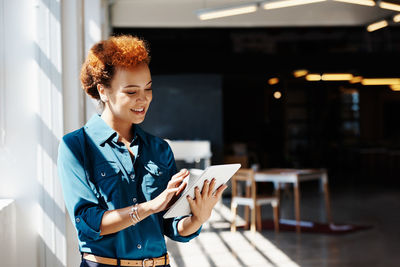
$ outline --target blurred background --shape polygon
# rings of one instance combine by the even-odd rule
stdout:
[[[0,266],[79,266],[80,258],[74,229],[66,213],[57,174],[56,158],[59,141],[63,135],[83,126],[92,115],[99,111],[96,103],[84,94],[79,81],[80,67],[93,43],[112,35],[133,34],[146,40],[150,48],[153,89],[153,102],[142,127],[147,131],[169,141],[173,149],[178,167],[203,169],[211,165],[240,162],[242,167],[259,171],[280,168],[299,170],[312,168],[325,170],[329,179],[330,202],[333,224],[369,226],[367,230],[342,234],[314,232],[278,231],[264,226],[251,235],[247,228],[240,229],[235,233],[230,231],[232,190],[227,190],[218,210],[197,241],[193,241],[189,250],[172,241],[167,242],[176,266],[396,266],[400,260],[397,245],[399,236],[400,164],[400,75],[398,65],[400,58],[400,1],[388,0],[298,0],[294,1],[196,0],[0,0]],[[324,195],[320,191],[316,180],[301,184],[301,219],[325,223],[327,219]],[[294,219],[294,186],[282,183],[280,198],[280,218]],[[258,192],[276,195],[276,182],[259,184]],[[274,217],[271,207],[263,207],[262,218],[266,220]],[[237,242],[249,247],[234,247]],[[243,220],[244,209],[237,212]],[[210,244],[221,246],[210,250]]]

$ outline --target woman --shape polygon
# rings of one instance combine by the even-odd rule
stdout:
[[[100,102],[103,109],[101,115],[96,114],[81,128],[64,136],[59,146],[58,169],[67,208],[78,234],[79,248],[82,254],[81,266],[169,266],[169,262],[164,235],[176,241],[187,242],[199,234],[203,223],[209,219],[213,208],[220,198],[227,186],[222,184],[213,195],[215,181],[206,181],[201,192],[197,187],[194,199],[187,197],[193,215],[168,219],[162,217],[166,210],[184,189],[187,184],[183,181],[190,173],[186,170],[177,171],[173,154],[167,142],[144,131],[138,126],[144,119],[152,99],[152,83],[149,68],[150,57],[146,43],[138,38],[130,35],[114,36],[95,44],[91,49],[81,69],[81,78],[82,86],[86,93]]]

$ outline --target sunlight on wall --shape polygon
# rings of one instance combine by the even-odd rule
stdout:
[[[99,26],[92,20],[90,20],[89,23],[89,36],[92,41],[96,41],[100,39],[101,37],[101,31]]]
[[[5,141],[5,133],[6,135],[5,126],[5,72],[6,74],[5,67],[5,42],[1,41],[0,44],[0,148],[4,147]],[[0,38],[5,38],[4,30],[4,23],[3,19],[0,19],[0,24],[1,34]],[[2,4],[0,7],[0,17],[4,17],[4,13],[3,6]]]
[[[36,170],[38,193],[38,201],[35,208],[38,214],[36,224],[39,237],[39,255],[40,265],[51,266],[66,266],[67,259],[66,250],[65,208],[57,175],[57,159],[58,145],[63,132],[62,107],[62,86],[61,13],[60,1],[46,1],[42,0],[37,3],[36,10],[36,35],[33,44],[35,51],[35,60],[33,64],[35,68],[37,87],[32,103],[32,114],[39,132],[38,142],[36,146]]]
[[[56,253],[60,245],[56,243],[60,240],[55,238],[56,236],[61,237],[61,241],[66,242],[64,234],[58,229],[54,223],[53,219],[49,217],[40,204],[36,203],[35,208],[34,207],[37,220],[35,223],[37,224],[38,233],[41,239],[45,244],[48,249],[55,255],[59,255],[59,253]],[[58,257],[58,262],[65,262],[66,259]],[[56,231],[56,235],[48,234],[52,231]]]
[[[40,143],[37,146],[37,175],[38,179],[37,180],[39,184],[44,190],[47,195],[50,196],[53,194],[55,183],[54,184],[54,179],[56,179],[51,172],[52,171],[48,169],[43,167],[43,165],[53,165],[54,168],[56,168],[56,164],[49,156],[45,151]],[[54,203],[56,203],[58,208],[61,210],[65,209],[64,208],[64,202],[62,202],[54,200]],[[46,169],[47,171],[48,172],[43,171]]]

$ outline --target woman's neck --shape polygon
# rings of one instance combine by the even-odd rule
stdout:
[[[129,142],[130,143],[133,137],[132,128],[132,123],[120,120],[114,116],[113,115],[108,109],[105,109],[101,115],[101,118],[113,129],[118,133],[119,137],[119,141],[125,142]]]

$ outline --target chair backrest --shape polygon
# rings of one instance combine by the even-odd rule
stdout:
[[[233,175],[232,179],[244,181],[250,181],[254,180],[254,170],[250,168],[241,168]]]
[[[249,161],[248,156],[244,155],[225,155],[224,158],[224,162],[225,164],[240,163],[242,168],[248,168],[249,166]]]
[[[254,176],[254,170],[250,168],[241,168],[232,176],[231,180],[232,184],[232,197],[239,196],[243,194],[242,190],[243,188],[239,185],[244,183],[246,191],[245,196],[248,197],[255,197],[256,191],[256,186]]]

